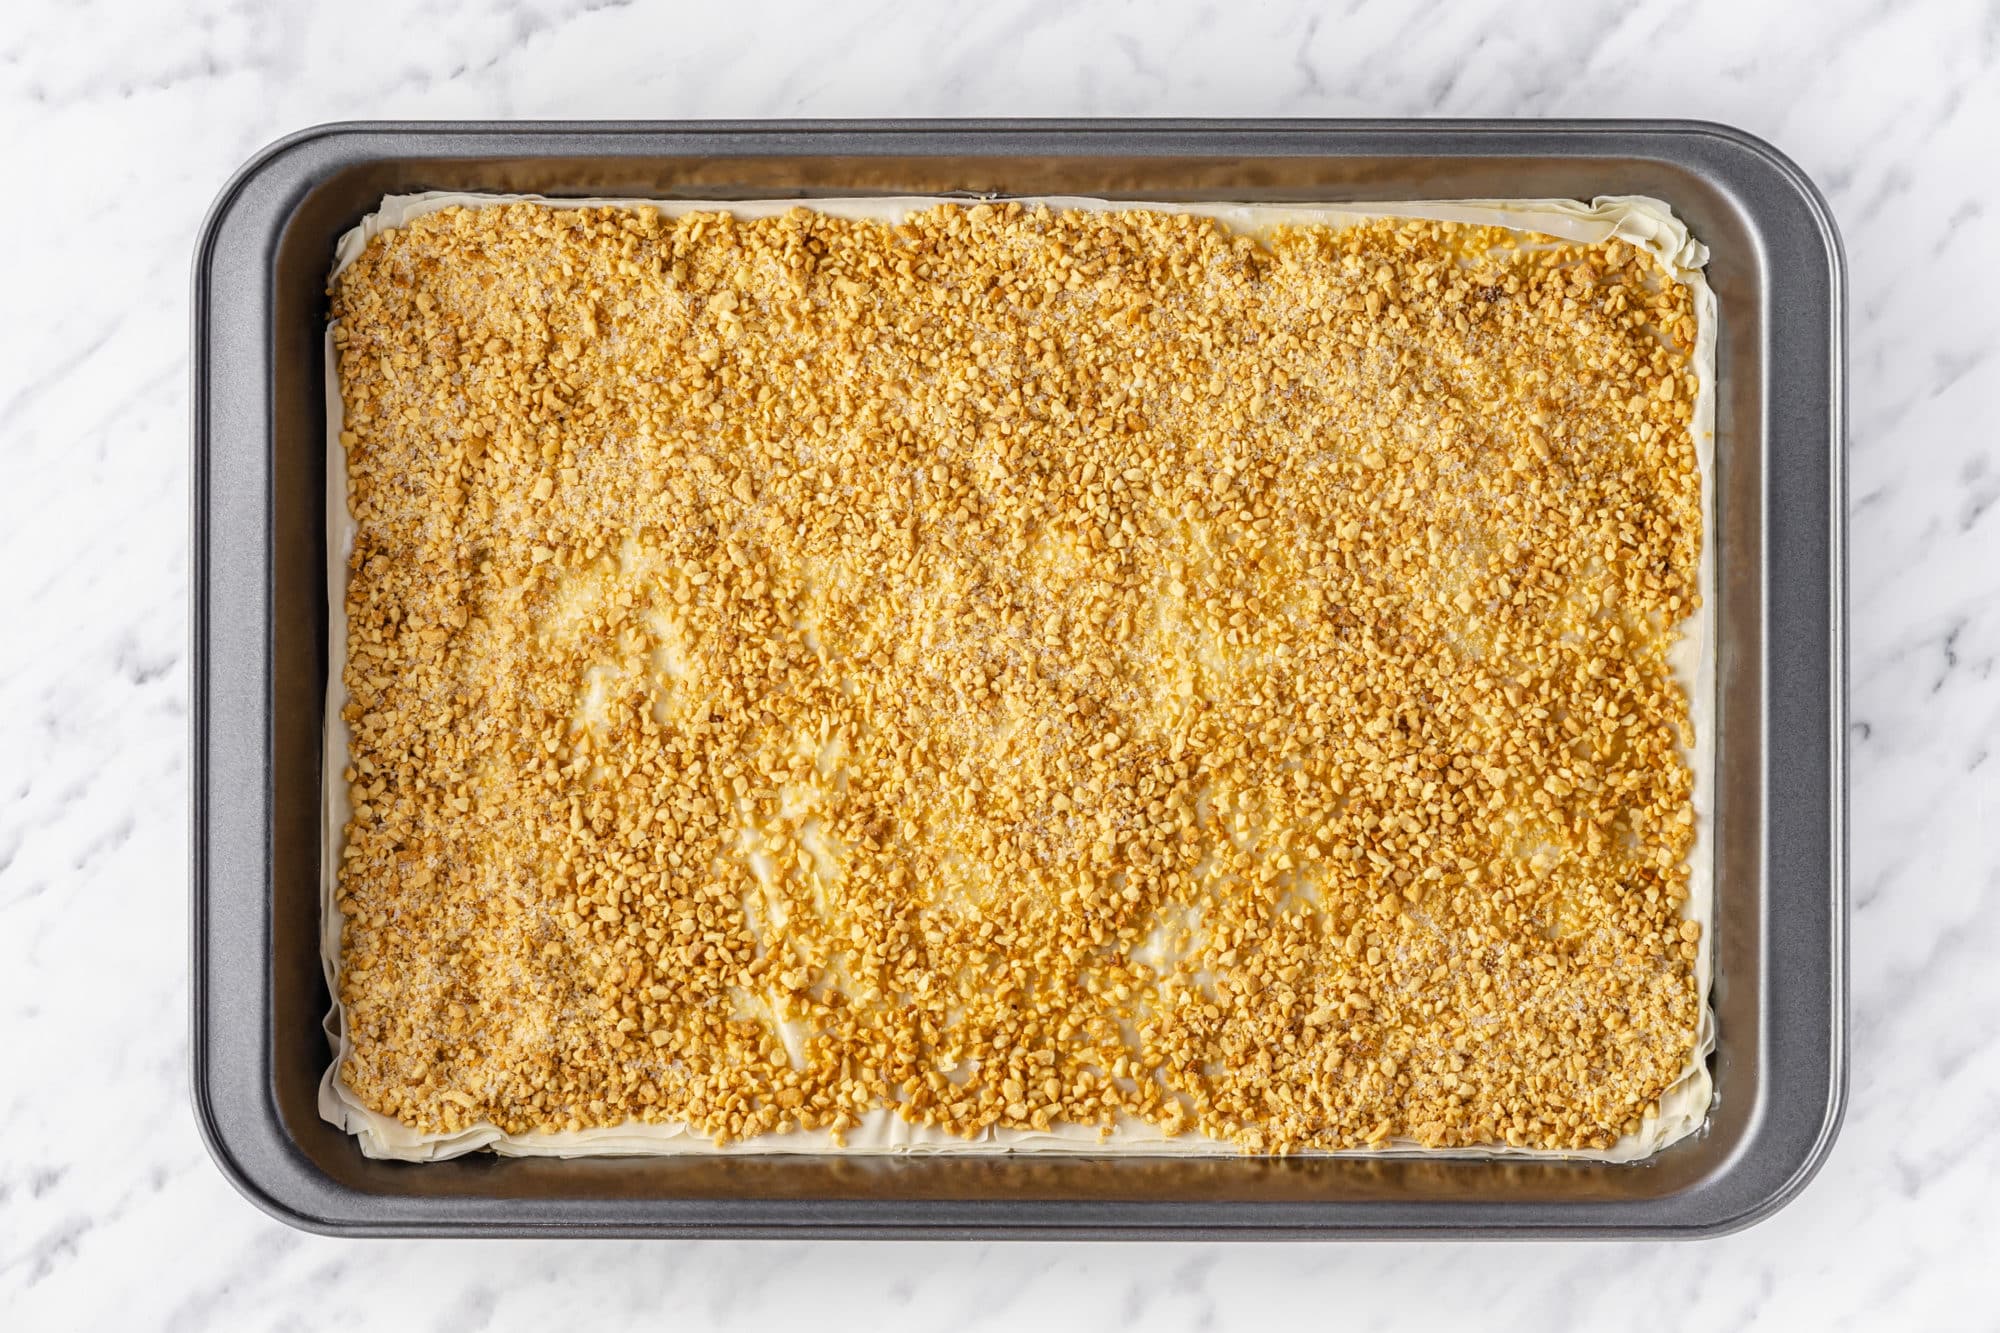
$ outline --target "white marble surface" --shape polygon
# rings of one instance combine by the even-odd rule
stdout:
[[[579,2],[332,5],[100,2],[12,7],[0,34],[0,179],[10,182],[0,257],[0,952],[0,1322],[9,1327],[543,1328],[634,1324],[755,1329],[864,1320],[876,1328],[1067,1326],[1173,1328],[1314,1317],[1347,1327],[2000,1328],[2000,843],[2000,437],[2000,188],[1989,143],[2000,131],[2000,7],[1990,3],[1471,1],[1467,3],[1087,4],[661,5]],[[204,1156],[188,1110],[186,1011],[187,278],[193,229],[223,178],[260,144],[312,122],[351,117],[717,117],[1000,114],[1673,115],[1730,120],[1779,143],[1825,187],[1844,229],[1851,267],[1853,1076],[1847,1127],[1828,1167],[1797,1204],[1749,1233],[1702,1245],[1121,1246],[335,1242],[286,1230],[238,1198]]]

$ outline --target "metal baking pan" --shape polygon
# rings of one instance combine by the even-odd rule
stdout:
[[[707,124],[347,124],[307,130],[261,152],[224,188],[197,240],[192,289],[193,576],[192,1081],[197,1115],[214,1159],[244,1194],[292,1225],[342,1234],[1214,1237],[1699,1236],[1747,1226],[1796,1195],[1829,1151],[1845,1091],[1843,264],[1830,210],[1801,171],[1760,140],[1723,126],[1664,122],[1000,121]],[[427,189],[723,199],[971,191],[1166,200],[1309,201],[1649,194],[1667,201],[1708,245],[1720,314],[1716,483],[1718,591],[1716,1102],[1708,1129],[1639,1165],[1442,1159],[673,1157],[581,1160],[468,1158],[418,1165],[370,1160],[315,1111],[327,999],[317,952],[321,706],[328,665],[323,557],[324,289],[336,238],[387,194]]]

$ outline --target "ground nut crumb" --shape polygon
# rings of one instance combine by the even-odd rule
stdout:
[[[1259,242],[1198,216],[940,204],[894,227],[797,210],[765,221],[627,208],[449,207],[377,236],[332,287],[354,544],[345,599],[349,817],[335,883],[349,1088],[370,1108],[424,1133],[682,1123],[720,1142],[808,1128],[843,1135],[876,1109],[949,1134],[1140,1122],[1275,1153],[1385,1144],[1605,1149],[1656,1109],[1697,1042],[1699,927],[1682,920],[1693,840],[1688,704],[1665,659],[1697,604],[1701,485],[1691,433],[1693,297],[1643,253],[1434,221],[1281,227]]]

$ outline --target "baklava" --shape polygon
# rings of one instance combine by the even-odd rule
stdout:
[[[1636,1159],[1699,1127],[1708,1107],[1712,570],[1703,539],[1712,430],[1714,309],[1699,244],[1653,200],[1274,207],[906,199],[714,204],[392,197],[342,244],[328,337],[330,616],[324,903],[333,1059],[321,1107],[372,1155],[715,1151],[1514,1152]]]

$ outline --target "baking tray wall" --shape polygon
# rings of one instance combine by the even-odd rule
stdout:
[[[1837,1127],[1845,1083],[1842,471],[1843,278],[1838,240],[1824,203],[1796,168],[1761,142],[1725,127],[1685,123],[1055,122],[347,126],[312,129],[265,150],[224,189],[199,239],[193,293],[194,580],[193,1082],[197,1114],[214,1156],[241,1190],[284,1220],[315,1230],[363,1234],[1298,1235],[1699,1235],[1747,1224],[1791,1198],[1823,1158]],[[330,1055],[319,1024],[328,1002],[317,953],[321,714],[327,667],[323,492],[325,284],[336,238],[388,195],[427,189],[723,199],[968,192],[1250,202],[1652,195],[1668,201],[1708,246],[1720,317],[1716,466],[1718,599],[1716,1105],[1709,1129],[1641,1165],[1413,1159],[753,1158],[501,1159],[480,1155],[418,1166],[370,1160],[316,1112],[316,1084]]]

